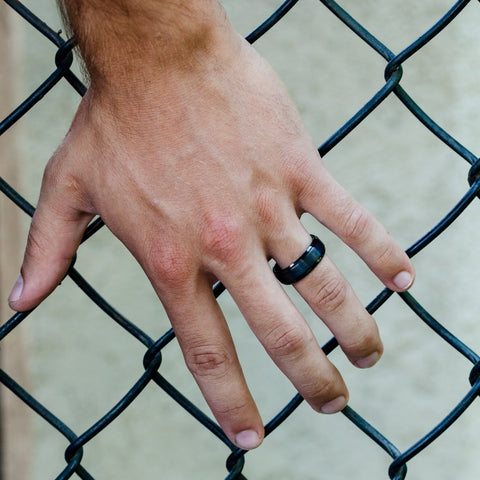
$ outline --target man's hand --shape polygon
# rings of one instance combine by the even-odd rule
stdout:
[[[403,251],[376,220],[349,196],[327,173],[284,86],[256,51],[237,35],[214,0],[181,1],[73,0],[65,3],[91,76],[91,86],[83,99],[68,134],[46,168],[38,206],[32,222],[21,276],[10,296],[11,307],[20,311],[32,308],[48,296],[64,276],[89,221],[98,214],[142,266],[167,311],[187,363],[220,425],[235,444],[246,449],[257,447],[263,439],[263,424],[246,384],[225,319],[210,289],[218,279],[226,286],[249,325],[275,362],[313,409],[331,414],[345,407],[349,394],[340,374],[324,354],[308,326],[274,276],[267,261],[272,258],[284,268],[301,255],[312,240],[298,218],[307,211],[356,251],[387,287],[399,291],[407,289],[413,281],[413,267]],[[375,364],[383,352],[376,324],[328,256],[308,275],[294,286],[333,333],[350,361],[362,369]],[[170,36],[171,24],[163,27],[168,15],[156,24],[154,16],[160,11],[174,12],[180,37]],[[209,4],[211,14],[197,17],[185,11]],[[116,4],[105,18],[98,4]],[[137,16],[149,15],[136,30]],[[99,32],[95,22],[105,22]],[[129,35],[122,37],[122,29],[127,27]],[[157,30],[148,30],[150,20]]]

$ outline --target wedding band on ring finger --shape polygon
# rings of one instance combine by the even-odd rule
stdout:
[[[303,254],[296,260],[287,267],[282,269],[277,262],[274,266],[273,271],[277,279],[282,283],[288,285],[295,283],[306,277],[321,261],[325,255],[325,246],[317,236],[311,234],[312,241]]]

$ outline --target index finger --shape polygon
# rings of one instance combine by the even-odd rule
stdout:
[[[308,184],[303,186],[300,198],[301,208],[312,215],[335,234],[359,255],[382,282],[390,289],[396,291],[405,291],[412,285],[415,277],[414,267],[404,251],[374,216],[363,207],[342,187],[333,179],[320,162],[316,166],[317,171],[311,176]]]

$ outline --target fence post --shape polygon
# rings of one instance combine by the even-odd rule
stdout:
[[[28,409],[20,402],[5,387],[0,386],[0,479],[5,480],[28,480],[30,468],[31,448],[30,419]],[[12,314],[6,301],[10,288],[17,278],[20,259],[19,228],[19,211],[3,194],[0,198],[0,323],[3,324]],[[7,8],[4,3],[0,1],[0,115],[3,119],[13,108],[16,96],[14,87],[18,81],[14,78],[18,69],[19,48],[17,32],[13,21],[11,9]],[[0,367],[25,387],[26,373],[26,351],[22,334],[23,328],[17,330],[3,340],[0,352]],[[18,129],[13,128],[0,137],[0,175],[14,185],[18,183],[18,157],[15,146]]]

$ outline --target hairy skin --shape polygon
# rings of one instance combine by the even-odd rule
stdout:
[[[227,287],[249,325],[277,365],[314,409],[328,414],[341,410],[348,402],[348,391],[339,372],[323,353],[306,322],[276,280],[267,262],[272,257],[284,268],[301,255],[311,240],[298,218],[307,211],[356,251],[387,287],[401,292],[412,284],[415,271],[406,255],[379,223],[341,188],[325,169],[287,91],[269,65],[234,30],[216,0],[64,0],[63,9],[77,38],[91,81],[66,137],[46,167],[38,206],[32,222],[21,275],[10,296],[10,305],[19,312],[33,307],[49,295],[64,276],[89,221],[97,214],[138,260],[165,307],[189,367],[220,425],[232,441],[244,449],[258,447],[264,436],[262,421],[246,384],[225,319],[210,289],[218,279]],[[294,285],[305,300],[332,331],[350,361],[362,369],[374,365],[384,351],[375,322],[331,260],[327,257],[306,277]]]

